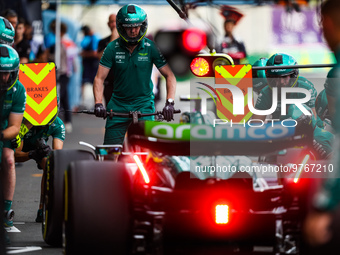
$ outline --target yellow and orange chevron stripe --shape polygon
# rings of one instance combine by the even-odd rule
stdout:
[[[58,113],[57,92],[56,85],[56,77],[55,64],[51,62],[49,63],[37,63],[21,64],[19,72],[19,81],[23,84],[26,89],[27,95],[26,109],[24,113],[24,117],[32,124],[35,126],[45,125],[49,123],[54,116]]]
[[[248,107],[248,96],[253,96],[248,94],[248,87],[252,87],[252,70],[251,65],[230,65],[226,66],[215,66],[215,77],[216,91],[222,101],[217,101],[217,114],[218,118],[222,119],[231,120],[235,123],[242,123],[248,121],[252,115]],[[223,84],[229,84],[237,87],[242,90],[244,97],[244,114],[233,114],[233,96],[230,90],[223,88]]]

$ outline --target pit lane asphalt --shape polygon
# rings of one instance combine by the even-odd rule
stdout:
[[[35,220],[39,205],[40,193],[40,184],[42,171],[37,168],[35,162],[31,160],[16,166],[16,187],[12,209],[15,211],[14,226],[21,232],[8,232],[12,244],[7,249],[7,254],[18,254],[24,252],[28,254],[48,254],[46,255],[62,254],[62,248],[51,247],[44,242],[41,229],[41,223],[36,223]],[[84,141],[94,145],[101,144],[103,142],[105,121],[92,115],[78,114],[73,114],[72,125],[73,123],[73,133],[66,133],[66,139],[64,145],[64,149],[80,149],[84,147],[78,144],[79,141]]]

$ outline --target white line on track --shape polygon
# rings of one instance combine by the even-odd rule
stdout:
[[[7,254],[17,254],[22,253],[35,251],[42,250],[42,248],[37,246],[27,246],[25,247],[7,247]]]
[[[5,230],[8,232],[21,232],[19,229],[14,226],[12,227],[5,227]]]

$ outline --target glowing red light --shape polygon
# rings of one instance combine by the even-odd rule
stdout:
[[[216,205],[215,210],[215,220],[216,224],[227,224],[229,220],[229,206],[224,204],[218,204],[220,205]]]
[[[210,67],[208,61],[201,57],[198,57],[193,59],[190,65],[191,71],[192,71],[194,75],[199,76],[204,76],[209,73],[210,69]]]
[[[188,51],[193,52],[197,52],[204,48],[206,46],[207,42],[207,38],[206,34],[202,31],[197,29],[189,29],[185,31],[184,31],[182,35],[182,43],[184,48]]]

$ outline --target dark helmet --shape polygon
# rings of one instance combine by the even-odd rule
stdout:
[[[129,4],[124,6],[118,11],[116,21],[117,30],[120,36],[127,44],[134,45],[138,44],[146,34],[148,25],[147,16],[147,15],[144,10],[140,7],[136,5],[132,4]],[[125,31],[125,27],[139,27],[140,25],[140,31],[138,36],[133,38],[129,37]]]
[[[267,84],[267,80],[265,70],[254,70],[252,71],[253,85],[253,90],[257,93],[259,93]],[[260,59],[256,61],[253,65],[253,67],[265,67],[268,60],[267,58],[260,58]]]
[[[11,89],[14,85],[18,78],[19,68],[19,56],[17,52],[10,46],[1,43],[0,48],[0,72],[3,73],[9,73],[9,77],[7,81],[0,79],[0,90],[1,92],[5,92]]]
[[[268,81],[268,85],[271,87],[277,87],[280,81],[278,78],[277,80],[277,78],[290,76],[289,87],[294,87],[297,83],[299,72],[297,68],[293,69],[289,69],[284,68],[280,69],[267,69],[266,72],[266,76]],[[273,55],[268,59],[266,66],[292,66],[297,65],[297,63],[295,59],[291,56],[287,54],[281,53],[277,53]]]
[[[14,41],[15,31],[11,23],[5,18],[0,16],[0,44],[6,44],[11,46],[12,45]]]

